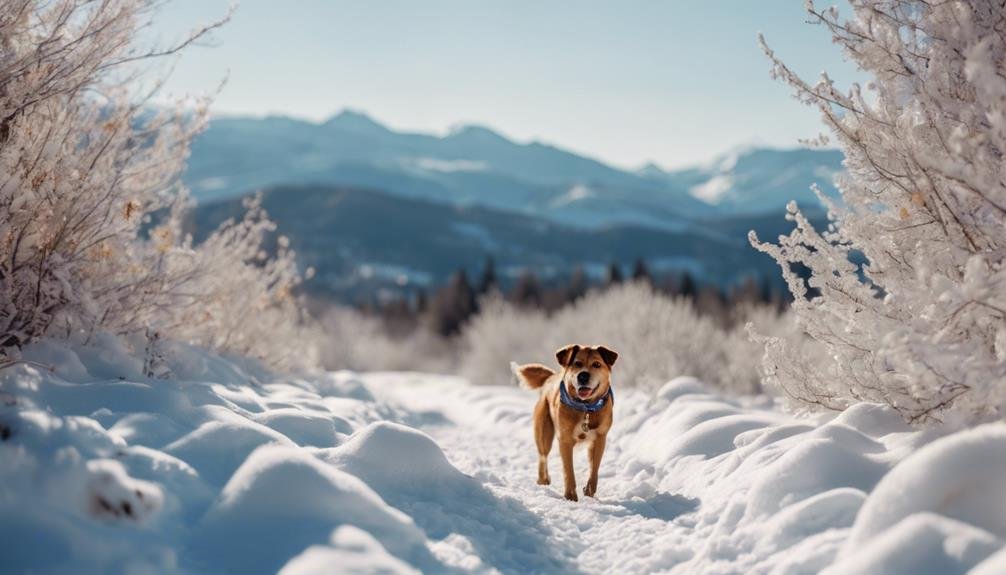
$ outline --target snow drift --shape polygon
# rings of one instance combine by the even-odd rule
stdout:
[[[464,572],[755,573],[1001,573],[1006,565],[1006,488],[999,479],[1006,470],[1006,424],[996,423],[965,431],[910,429],[890,408],[862,403],[836,416],[798,419],[780,413],[771,399],[723,399],[694,379],[678,378],[652,394],[626,388],[621,394],[596,499],[567,503],[556,488],[537,486],[529,417],[536,394],[512,387],[473,386],[459,378],[418,374],[337,372],[277,380],[252,366],[182,347],[169,366],[180,381],[144,379],[125,347],[101,341],[96,347],[75,350],[44,342],[26,351],[52,371],[24,363],[0,370],[0,549],[8,572],[87,573],[159,572],[164,573]],[[584,457],[576,454],[581,482]]]

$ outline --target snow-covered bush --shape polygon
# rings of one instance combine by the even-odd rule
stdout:
[[[179,179],[192,137],[204,125],[206,100],[196,100],[154,110],[147,103],[160,84],[143,73],[149,59],[177,53],[220,23],[196,29],[177,44],[164,48],[140,46],[137,37],[161,3],[154,0],[53,0],[0,1],[0,172],[4,173],[0,201],[0,355],[15,355],[22,345],[45,334],[89,339],[94,332],[141,333],[149,330],[227,351],[256,356],[281,367],[301,358],[285,352],[296,347],[297,308],[288,295],[299,279],[289,253],[267,262],[260,257],[262,236],[272,226],[255,205],[244,221],[227,225],[196,249],[179,230],[188,199]]]
[[[322,366],[328,369],[348,369],[362,371],[416,371],[446,373],[454,370],[456,354],[452,340],[444,338],[430,330],[420,327],[400,336],[392,335],[380,318],[368,315],[354,309],[340,306],[331,306],[322,317],[320,323],[324,336],[320,351],[320,359]]]
[[[760,242],[752,233],[752,244],[777,259],[796,299],[793,308],[803,329],[827,348],[827,369],[808,366],[809,359],[778,339],[767,338],[766,370],[770,378],[799,403],[841,410],[856,401],[879,401],[895,407],[908,421],[920,422],[949,415],[971,420],[1003,413],[1006,399],[1006,125],[1006,12],[999,1],[852,0],[853,18],[843,22],[837,10],[819,11],[811,1],[806,5],[811,16],[830,30],[835,41],[871,79],[865,94],[857,84],[843,94],[826,74],[816,83],[804,82],[765,45],[775,75],[794,87],[799,100],[817,107],[844,151],[846,172],[838,181],[845,205],[831,205],[832,226],[824,233],[814,230],[794,204],[787,210],[797,229],[774,245]],[[808,300],[808,285],[790,270],[793,262],[800,262],[813,272],[807,284],[820,292]],[[869,263],[859,267],[849,260],[858,251]]]
[[[470,320],[461,334],[460,373],[478,384],[506,384],[510,378],[509,361],[554,363],[552,351],[572,342],[608,345],[620,353],[615,372],[617,384],[654,389],[676,375],[692,375],[719,387],[741,393],[760,392],[760,360],[763,349],[760,344],[750,341],[743,328],[725,328],[712,318],[697,313],[689,299],[662,296],[642,281],[612,287],[604,292],[593,292],[552,314],[517,306],[493,296],[482,302],[481,312]],[[762,329],[796,345],[801,336],[773,311],[755,309],[740,312]]]

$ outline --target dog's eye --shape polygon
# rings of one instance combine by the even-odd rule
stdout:
[[[600,363],[595,361],[592,365],[592,368],[597,369],[601,368],[601,364]]]
[[[578,360],[574,362],[574,367],[581,368],[583,367],[583,363],[580,361]]]

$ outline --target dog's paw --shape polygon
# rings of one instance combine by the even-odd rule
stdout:
[[[571,491],[567,491],[564,496],[565,496],[565,499],[576,502],[577,500],[578,502],[578,497],[575,491],[575,490]]]
[[[596,485],[592,485],[588,483],[588,484],[584,486],[583,491],[584,495],[588,497],[594,497],[596,492]]]
[[[539,477],[537,481],[538,486],[539,485],[550,485],[551,483],[550,478],[548,477]]]

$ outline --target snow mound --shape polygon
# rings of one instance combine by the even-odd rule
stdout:
[[[1006,546],[987,558],[968,572],[968,575],[1000,575],[1006,572]]]
[[[121,439],[105,432],[95,420],[79,416],[56,416],[37,409],[29,402],[14,395],[0,406],[0,551],[4,572],[65,572],[90,573],[135,571],[170,572],[176,570],[171,545],[160,540],[156,533],[166,523],[167,497],[161,484],[140,478],[119,456],[126,448]]]
[[[409,411],[374,401],[362,380],[350,374],[321,374],[263,384],[272,376],[258,369],[185,346],[172,347],[171,373],[205,380],[158,380],[145,378],[128,345],[113,338],[97,337],[93,346],[75,349],[59,342],[43,342],[25,350],[25,356],[50,368],[24,362],[0,370],[0,551],[4,572],[88,573],[125,572],[274,572],[311,545],[326,543],[346,557],[386,559],[392,573],[402,565],[425,571],[443,571],[443,565],[429,552],[430,542],[410,518],[390,505],[359,479],[315,457],[342,442],[353,430],[377,419],[411,417]],[[356,535],[329,539],[337,528],[353,525],[381,545],[365,546]]]
[[[912,513],[930,511],[969,523],[987,530],[1002,538],[1006,538],[1006,497],[989,498],[987,494],[996,492],[1003,487],[1002,477],[1006,477],[1006,424],[995,423],[964,431],[940,439],[924,447],[908,458],[883,479],[867,501],[848,543],[850,551]]]
[[[837,441],[816,438],[807,440],[789,450],[761,472],[751,486],[747,511],[751,516],[770,516],[809,497],[834,488],[849,487],[869,491],[886,471],[886,466],[872,460],[861,452]]]
[[[87,477],[84,483],[84,495],[88,512],[93,516],[109,521],[135,521],[141,524],[159,511],[163,502],[163,495],[158,485],[129,477],[123,465],[117,461],[96,459],[86,462]]]
[[[176,440],[185,434],[185,428],[164,414],[146,412],[130,413],[120,419],[108,430],[128,443],[145,445],[151,447],[160,448]]]
[[[187,462],[199,472],[200,476],[212,484],[219,485],[224,483],[256,448],[262,445],[273,443],[289,446],[295,445],[286,436],[265,426],[246,419],[235,419],[228,421],[211,421],[203,424],[193,431],[165,447],[164,451]]]
[[[854,554],[846,553],[841,560],[829,567],[824,573],[832,575],[853,575],[877,573],[915,575],[963,575],[984,559],[1001,548],[1005,542],[988,532],[965,523],[930,513],[918,513],[909,516],[883,532],[856,550]]]
[[[612,436],[620,452],[614,467],[629,485],[626,493],[670,493],[702,501],[688,520],[691,529],[682,542],[658,542],[647,560],[640,560],[636,571],[671,567],[660,558],[660,553],[678,554],[671,572],[816,573],[837,562],[832,573],[963,573],[1000,548],[1006,538],[1006,485],[999,480],[1006,472],[1006,424],[994,424],[954,434],[933,442],[934,433],[912,430],[888,407],[862,403],[834,416],[802,421],[715,396],[697,382],[679,379],[666,384],[657,394],[656,401],[621,394]]]
[[[350,424],[345,420],[336,416],[327,415],[295,408],[279,408],[254,416],[256,421],[284,435],[299,445],[304,445],[322,448],[334,447],[339,441],[340,434],[344,435],[352,431]]]
[[[329,453],[327,461],[359,477],[379,491],[406,490],[450,489],[468,478],[451,465],[438,445],[426,434],[413,428],[392,422],[380,421],[372,424],[351,436],[343,445]]]
[[[339,573],[349,575],[419,575],[419,571],[388,553],[382,545],[368,533],[352,526],[342,526],[334,531],[328,545],[313,545],[291,560],[279,571],[279,575],[315,575],[321,573]]]
[[[310,545],[324,542],[335,526],[347,524],[365,529],[384,542],[392,553],[415,560],[425,558],[425,536],[406,515],[388,505],[360,479],[323,463],[298,448],[266,444],[254,451],[230,479],[199,528],[195,546],[206,561],[236,572],[277,570],[291,557]]]
[[[683,395],[692,394],[707,394],[708,390],[699,380],[693,377],[677,377],[666,383],[656,392],[656,398],[669,402]]]
[[[904,523],[910,518],[919,515],[928,518],[931,513],[971,525],[1001,540],[1006,539],[1006,501],[1002,479],[1006,474],[1006,424],[995,423],[964,431],[936,440],[907,458],[882,479],[866,501],[842,553],[843,557],[861,554],[863,547],[883,536],[885,541],[896,541],[897,534],[886,536],[886,532],[898,526],[898,532],[905,536],[906,530],[923,531],[931,539],[940,533],[952,531],[931,520]]]

